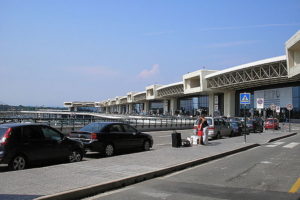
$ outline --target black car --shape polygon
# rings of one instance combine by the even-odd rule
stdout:
[[[9,169],[14,170],[21,170],[26,168],[31,162],[40,161],[44,160],[49,161],[61,159],[67,160],[70,162],[81,161],[85,151],[84,152],[83,143],[69,139],[61,133],[55,129],[49,126],[41,124],[25,123],[15,123],[11,124],[0,124],[0,164],[8,164]]]
[[[250,132],[256,133],[257,132],[263,132],[264,127],[263,126],[262,121],[261,121],[257,119],[252,119],[247,121],[246,122],[246,126],[249,128]]]
[[[245,134],[249,134],[250,131],[248,127],[247,128],[247,125],[245,129],[244,122],[238,121],[232,121],[230,122],[229,122],[231,127],[232,127],[234,135],[232,136],[239,136]]]
[[[239,122],[235,121],[231,121],[229,122],[231,129],[232,127],[233,135],[231,136],[237,136],[241,135],[242,131],[242,128]]]
[[[75,139],[82,141],[84,145],[87,150],[92,151],[99,152],[106,156],[112,156],[116,151],[121,150],[126,150],[130,149],[141,148],[146,151],[150,149],[153,144],[153,140],[151,135],[145,133],[141,133],[133,127],[129,125],[124,123],[106,122],[95,122],[89,124],[78,131],[75,131],[70,134],[70,138]]]

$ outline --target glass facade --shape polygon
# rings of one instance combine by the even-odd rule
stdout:
[[[133,111],[134,113],[138,113],[138,114],[143,112],[144,110],[144,104],[143,103],[139,103],[137,104],[133,104]]]
[[[250,89],[245,91],[236,91],[236,102],[238,102],[236,105],[236,116],[244,116],[244,109],[246,109],[246,116],[250,117],[251,115],[256,116],[272,117],[274,115],[282,121],[287,120],[289,111],[286,109],[286,105],[291,103],[293,105],[293,109],[291,112],[291,119],[300,119],[300,86],[291,85],[290,87],[283,87],[271,88],[267,87],[266,89],[262,88],[259,90]],[[243,92],[247,92],[251,93],[251,104],[245,106],[240,104],[240,98],[239,100],[240,93],[245,93]],[[260,115],[259,112],[256,108],[256,103],[255,99],[259,97],[264,99],[264,110],[263,108]],[[277,113],[271,110],[270,107],[271,104],[276,104],[274,105],[280,106],[280,113]]]
[[[151,101],[150,104],[149,110],[149,114],[163,114],[164,110],[164,103],[161,101]]]
[[[300,86],[296,86],[298,87],[293,87],[292,90],[293,97],[292,98],[293,110],[291,112],[291,118],[293,118],[300,119]]]
[[[97,112],[100,110],[98,108],[94,107],[77,107],[77,111],[80,112]]]
[[[197,96],[181,98],[179,100],[177,113],[180,114],[191,116],[192,115],[194,116],[200,114],[200,112],[208,114],[209,112],[209,107],[208,96],[206,95],[202,95],[204,96]]]

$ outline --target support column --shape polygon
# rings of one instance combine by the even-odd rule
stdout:
[[[208,112],[209,116],[213,116],[214,110],[214,93],[209,93],[208,97],[209,107],[209,114]]]
[[[231,117],[235,116],[235,91],[226,91],[224,94],[224,116]]]
[[[128,114],[132,114],[133,112],[133,104],[131,102],[128,106]]]
[[[121,112],[121,105],[117,105],[117,113],[120,114],[121,114],[122,110]]]
[[[170,101],[170,113],[171,115],[175,115],[175,111],[177,110],[177,105],[178,107],[177,102],[178,99],[177,98],[172,98]]]
[[[149,111],[149,107],[150,105],[149,101],[145,101],[144,104],[144,113],[145,111],[148,115]]]
[[[165,116],[168,112],[169,114],[168,106],[169,108],[168,104],[168,100],[166,99],[164,100],[163,101],[163,113]]]

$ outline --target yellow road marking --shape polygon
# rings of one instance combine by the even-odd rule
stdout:
[[[289,191],[289,193],[295,193],[299,190],[300,186],[300,178],[298,178],[298,179],[294,184]]]

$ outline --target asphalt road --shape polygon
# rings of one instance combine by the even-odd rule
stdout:
[[[172,174],[133,185],[85,199],[83,200],[99,200],[104,199],[106,200],[125,199],[137,200],[142,199],[146,200],[165,199],[179,200],[184,199],[225,200],[225,199],[238,200],[254,200],[261,199],[266,200],[270,199],[275,200],[300,200],[300,155],[300,135],[295,136],[264,145],[256,148],[201,165],[181,171]],[[287,193],[293,188],[295,193]]]

